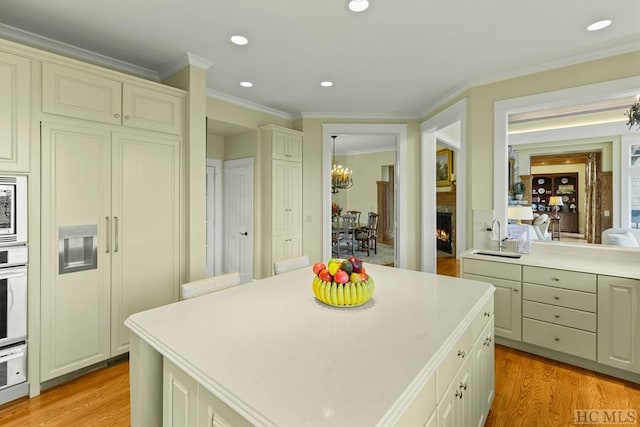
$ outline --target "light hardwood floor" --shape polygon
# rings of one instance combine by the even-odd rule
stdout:
[[[579,409],[631,409],[640,412],[640,385],[624,381],[505,347],[496,345],[496,394],[486,427],[546,426],[551,427],[570,426],[574,424],[575,411]],[[128,362],[123,363],[91,373],[70,382],[45,391],[34,399],[23,398],[0,407],[0,426],[83,426],[129,426],[130,420]],[[449,257],[438,269],[440,274],[459,275],[459,261]]]

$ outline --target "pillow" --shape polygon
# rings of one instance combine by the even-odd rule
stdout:
[[[608,237],[609,243],[612,245],[624,247],[640,247],[638,243],[634,236],[631,232],[627,231],[626,233],[614,234],[609,234]]]
[[[549,218],[547,214],[543,214],[541,215],[535,219],[533,224],[535,225],[539,225],[545,223],[548,219]]]

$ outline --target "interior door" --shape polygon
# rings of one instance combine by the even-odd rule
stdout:
[[[253,280],[253,159],[239,159],[224,162],[225,234],[224,270],[226,273],[233,272],[240,272],[242,282]]]

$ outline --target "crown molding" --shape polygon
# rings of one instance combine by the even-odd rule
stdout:
[[[618,55],[639,51],[640,41],[640,36],[631,36],[616,40],[615,45],[610,42],[596,46],[592,49],[557,59],[540,63],[530,66],[521,68],[512,72],[489,76],[474,80],[444,96],[436,108],[426,107],[419,115],[424,120],[448,103],[452,101],[474,87],[485,85],[542,72],[549,71],[573,65],[599,60]]]
[[[317,119],[334,118],[357,119],[365,119],[410,120],[418,119],[419,115],[415,113],[367,113],[359,112],[361,113],[349,112],[303,112],[294,114],[294,119]]]
[[[83,61],[144,78],[148,80],[159,81],[159,76],[156,71],[120,60],[46,37],[4,24],[0,23],[0,36],[12,41]]]
[[[231,103],[250,109],[275,116],[281,118],[288,120],[293,120],[292,114],[288,113],[278,110],[237,97],[210,89],[207,89],[207,96]]]
[[[206,58],[197,55],[187,51],[185,54],[181,56],[178,60],[162,68],[158,73],[160,78],[163,80],[175,74],[188,66],[191,66],[202,69],[206,71],[214,65],[214,62]]]

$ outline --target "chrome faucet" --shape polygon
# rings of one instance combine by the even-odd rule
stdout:
[[[499,220],[495,219],[494,219],[491,224],[491,228],[492,234],[494,231],[494,227],[497,222],[498,228],[498,249],[501,253],[503,248],[506,248],[506,245],[503,245],[503,242],[507,240],[507,239],[506,235],[504,239],[502,239],[501,234],[501,224]]]

